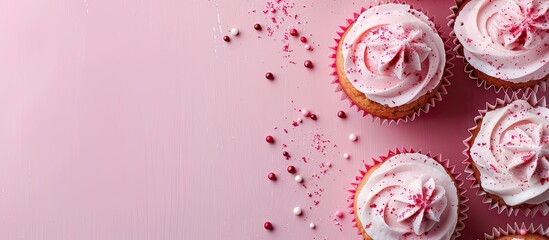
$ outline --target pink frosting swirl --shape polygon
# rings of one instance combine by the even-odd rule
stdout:
[[[342,54],[344,58],[344,64],[345,74],[353,86],[372,100],[391,107],[400,106],[412,102],[435,88],[439,83],[442,77],[446,59],[444,45],[433,24],[424,13],[411,9],[409,5],[397,4],[386,4],[371,8],[361,14],[349,30],[343,40]]]
[[[481,185],[485,191],[499,196],[510,206],[526,203],[531,204],[538,204],[549,200],[549,109],[542,107],[533,107],[527,102],[523,100],[517,100],[504,107],[490,111],[484,116],[482,124],[469,153],[481,176]]]
[[[459,13],[454,28],[457,37],[464,48],[464,54],[468,62],[475,68],[490,76],[517,83],[541,79],[549,73],[549,34],[549,1],[543,0],[470,0]]]
[[[374,239],[450,239],[458,222],[458,210],[459,200],[458,191],[451,177],[443,166],[435,160],[425,155],[418,153],[403,153],[391,157],[372,173],[358,195],[356,206],[359,219],[367,234]]]

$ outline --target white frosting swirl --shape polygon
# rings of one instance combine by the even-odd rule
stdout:
[[[484,117],[479,131],[470,150],[471,157],[480,173],[480,182],[483,189],[487,192],[501,197],[507,205],[513,206],[525,203],[530,204],[538,204],[549,201],[549,109],[542,107],[533,107],[527,102],[523,100],[517,100],[504,107],[489,111]]]
[[[433,24],[426,15],[403,4],[386,4],[370,8],[361,14],[348,31],[344,38],[341,52],[344,59],[345,74],[353,86],[371,100],[392,107],[400,106],[412,102],[436,88],[442,77],[446,60],[444,45]]]
[[[457,37],[463,47],[464,55],[468,62],[476,69],[486,74],[509,82],[520,83],[544,78],[549,72],[549,22],[549,1],[545,0],[470,0],[462,9],[456,19],[454,29]]]
[[[458,219],[459,196],[458,191],[452,178],[443,166],[435,160],[425,155],[418,153],[404,153],[392,156],[370,174],[369,178],[358,194],[356,205],[356,210],[361,224],[368,235],[374,239],[450,239],[456,226]]]

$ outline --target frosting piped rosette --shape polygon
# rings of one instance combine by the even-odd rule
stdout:
[[[502,107],[487,112],[482,119],[482,123],[475,138],[470,147],[470,156],[476,168],[480,174],[480,184],[484,191],[499,197],[509,206],[515,206],[523,204],[537,205],[549,201],[549,109],[541,106],[533,106],[526,100],[518,99]]]
[[[383,105],[391,107],[401,106],[412,102],[436,88],[442,79],[446,62],[446,53],[444,44],[434,25],[424,13],[413,9],[409,5],[401,4],[386,4],[373,7],[363,12],[350,27],[343,39],[341,51],[343,58],[343,65],[344,73],[354,87],[369,99]]]
[[[549,1],[543,0],[470,0],[460,9],[454,24],[455,35],[463,47],[463,55],[467,62],[474,68],[491,77],[514,83],[523,83],[531,81],[544,79],[549,73],[549,15]]]
[[[355,203],[355,213],[366,234],[373,239],[451,239],[459,220],[459,213],[460,197],[458,189],[454,180],[445,167],[436,160],[426,155],[419,153],[400,153],[390,157],[373,170],[365,175],[364,185],[356,192]]]

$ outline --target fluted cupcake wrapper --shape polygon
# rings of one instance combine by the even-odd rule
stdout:
[[[501,205],[487,194],[481,187],[480,184],[475,177],[471,162],[472,160],[469,153],[470,149],[469,142],[473,137],[473,133],[477,127],[477,121],[483,118],[487,112],[495,109],[499,106],[504,106],[516,100],[525,100],[533,106],[536,107],[546,107],[546,101],[545,97],[538,98],[535,93],[531,92],[517,91],[519,92],[506,93],[503,99],[501,98],[497,98],[494,104],[486,103],[485,109],[479,110],[479,114],[474,119],[475,125],[468,129],[469,135],[462,143],[467,147],[463,152],[466,158],[462,163],[466,166],[464,171],[466,175],[467,180],[471,181],[470,189],[476,189],[476,195],[482,197],[482,202],[489,205],[489,210],[496,209],[499,214],[506,212],[508,216],[517,215],[520,211],[526,216],[535,216],[538,212],[545,216],[549,214],[549,204],[545,202],[530,208],[518,208],[506,205]]]
[[[547,88],[547,82],[549,79],[541,82],[531,87],[526,88],[517,90],[513,90],[511,87],[495,86],[490,84],[483,80],[478,78],[474,72],[474,69],[465,58],[463,54],[463,46],[460,42],[455,33],[454,28],[455,23],[459,10],[459,8],[464,1],[458,0],[456,2],[457,6],[450,7],[452,14],[447,17],[448,21],[449,19],[448,26],[452,29],[449,35],[453,42],[455,46],[453,50],[455,53],[455,57],[463,60],[461,61],[465,64],[464,71],[469,77],[477,82],[477,87],[481,87],[489,91],[492,87],[496,93],[498,93],[503,90],[505,92],[514,92],[521,91],[527,93],[532,92],[536,93],[540,90],[545,92]]]
[[[444,159],[441,154],[432,156],[431,153],[426,153],[425,155],[437,161],[446,169],[450,172],[459,190],[459,198],[460,204],[457,224],[451,239],[457,239],[461,236],[461,232],[465,227],[464,221],[468,218],[466,213],[470,208],[465,204],[470,200],[465,196],[466,190],[463,182],[460,178],[461,173],[455,172],[455,166],[451,165],[448,159]],[[353,215],[353,227],[357,229],[357,234],[362,236],[362,232],[359,228],[356,221],[354,209],[355,210],[354,201],[357,189],[364,176],[370,169],[378,164],[382,163],[393,156],[404,153],[421,153],[421,151],[416,151],[411,147],[407,149],[406,147],[398,148],[397,146],[394,151],[389,149],[387,155],[376,158],[372,158],[372,165],[365,164],[365,170],[359,170],[359,173],[351,183],[352,187],[347,191],[351,194],[347,197],[351,202],[348,206],[349,210],[349,214]]]
[[[375,6],[391,3],[406,4],[405,2],[397,0],[386,0],[384,1],[377,1],[375,5],[371,5],[367,8],[361,8],[359,13],[353,13],[353,18],[346,19],[346,24],[338,26],[341,30],[337,32],[337,37],[334,39],[335,45],[329,48],[334,52],[329,56],[332,60],[332,62],[329,66],[334,69],[331,74],[334,78],[331,84],[336,85],[335,92],[341,94],[341,101],[348,100],[351,108],[356,107],[356,112],[362,112],[362,116],[364,117],[369,115],[372,116],[372,122],[379,121],[380,125],[386,124],[389,125],[412,121],[422,113],[426,114],[429,112],[430,108],[435,107],[435,101],[442,101],[442,96],[447,94],[446,88],[452,84],[448,79],[454,75],[451,70],[455,65],[451,62],[455,57],[453,50],[449,45],[450,39],[442,36],[439,25],[435,24],[436,30],[443,41],[446,54],[446,63],[440,86],[436,94],[423,106],[417,111],[410,115],[396,119],[392,119],[380,117],[368,112],[365,110],[357,106],[346,94],[343,90],[338,76],[336,62],[338,45],[341,40],[344,33],[349,27],[353,23],[357,20],[360,15],[366,10]],[[414,8],[414,4],[408,4],[414,9],[422,12],[429,16],[427,12],[422,9]],[[429,17],[429,20],[434,23],[434,17]]]
[[[515,222],[513,225],[509,224],[505,228],[498,228],[494,227],[491,233],[485,233],[485,240],[493,240],[500,237],[511,235],[516,235],[535,234],[547,237],[549,237],[549,228],[545,229],[542,225],[534,226],[532,223],[528,226],[524,223],[519,224]]]

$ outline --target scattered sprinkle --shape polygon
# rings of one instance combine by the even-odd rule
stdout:
[[[272,223],[267,221],[267,222],[264,223],[264,228],[268,230],[273,230],[273,226]]]
[[[294,215],[298,216],[302,214],[302,209],[299,207],[295,207],[293,210]]]
[[[237,28],[233,28],[230,30],[230,34],[233,36],[235,36],[239,35],[239,30]]]
[[[356,141],[358,138],[356,134],[352,133],[349,135],[349,140],[352,141]]]

